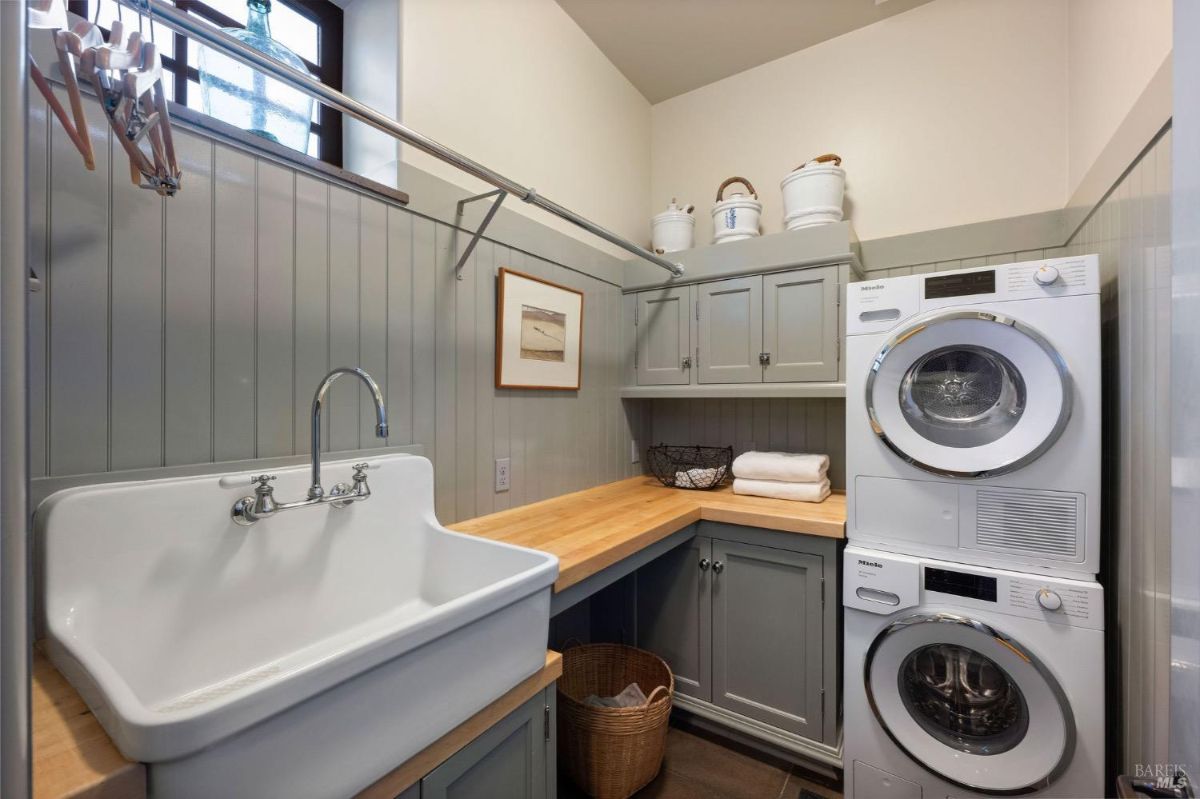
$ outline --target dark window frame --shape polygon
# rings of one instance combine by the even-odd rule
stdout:
[[[329,0],[272,0],[306,17],[318,26],[319,65],[302,58],[307,68],[324,84],[338,91],[342,88],[343,33],[343,10]],[[318,156],[320,160],[338,167],[343,166],[342,116],[340,112],[314,100],[318,105],[318,122],[310,124],[312,133],[318,136]],[[175,57],[162,56],[163,67],[172,75],[174,101],[187,106],[188,81],[200,82],[198,70],[188,65],[188,49],[191,44],[186,36],[173,32]],[[196,15],[221,27],[244,28],[238,22],[210,6],[202,0],[174,0],[179,9]],[[68,7],[71,12],[87,18],[90,4],[99,0],[69,0]]]

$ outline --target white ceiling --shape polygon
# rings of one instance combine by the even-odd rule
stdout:
[[[593,41],[652,104],[661,101],[922,5],[931,0],[556,0]]]

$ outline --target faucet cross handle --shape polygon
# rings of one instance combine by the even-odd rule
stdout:
[[[268,483],[277,479],[277,475],[267,474],[262,474],[251,478],[251,485],[257,484],[257,489],[266,490],[270,490],[271,488]]]
[[[367,480],[366,470],[370,468],[369,463],[363,462],[352,465],[354,471],[353,478],[356,483],[363,482]]]

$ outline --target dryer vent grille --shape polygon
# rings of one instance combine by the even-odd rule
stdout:
[[[976,544],[981,547],[1035,553],[1055,558],[1070,559],[1078,555],[1079,531],[1079,499],[1078,495],[1047,492],[1011,491],[980,489],[976,496]]]

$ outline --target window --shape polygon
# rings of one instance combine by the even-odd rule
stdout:
[[[323,83],[340,91],[342,87],[342,10],[330,0],[273,0],[270,18],[273,37],[301,57],[310,71]],[[200,46],[160,25],[150,26],[147,16],[137,21],[138,16],[133,10],[119,6],[114,0],[69,0],[69,10],[76,14],[96,21],[106,30],[111,20],[122,17],[128,25],[141,23],[143,35],[148,39],[152,34],[161,56],[164,69],[172,78],[165,87],[168,98],[187,107],[202,111],[198,66]],[[308,154],[336,166],[342,166],[341,113],[314,101],[314,108]],[[176,6],[218,27],[245,27],[247,16],[246,0],[173,0]]]

